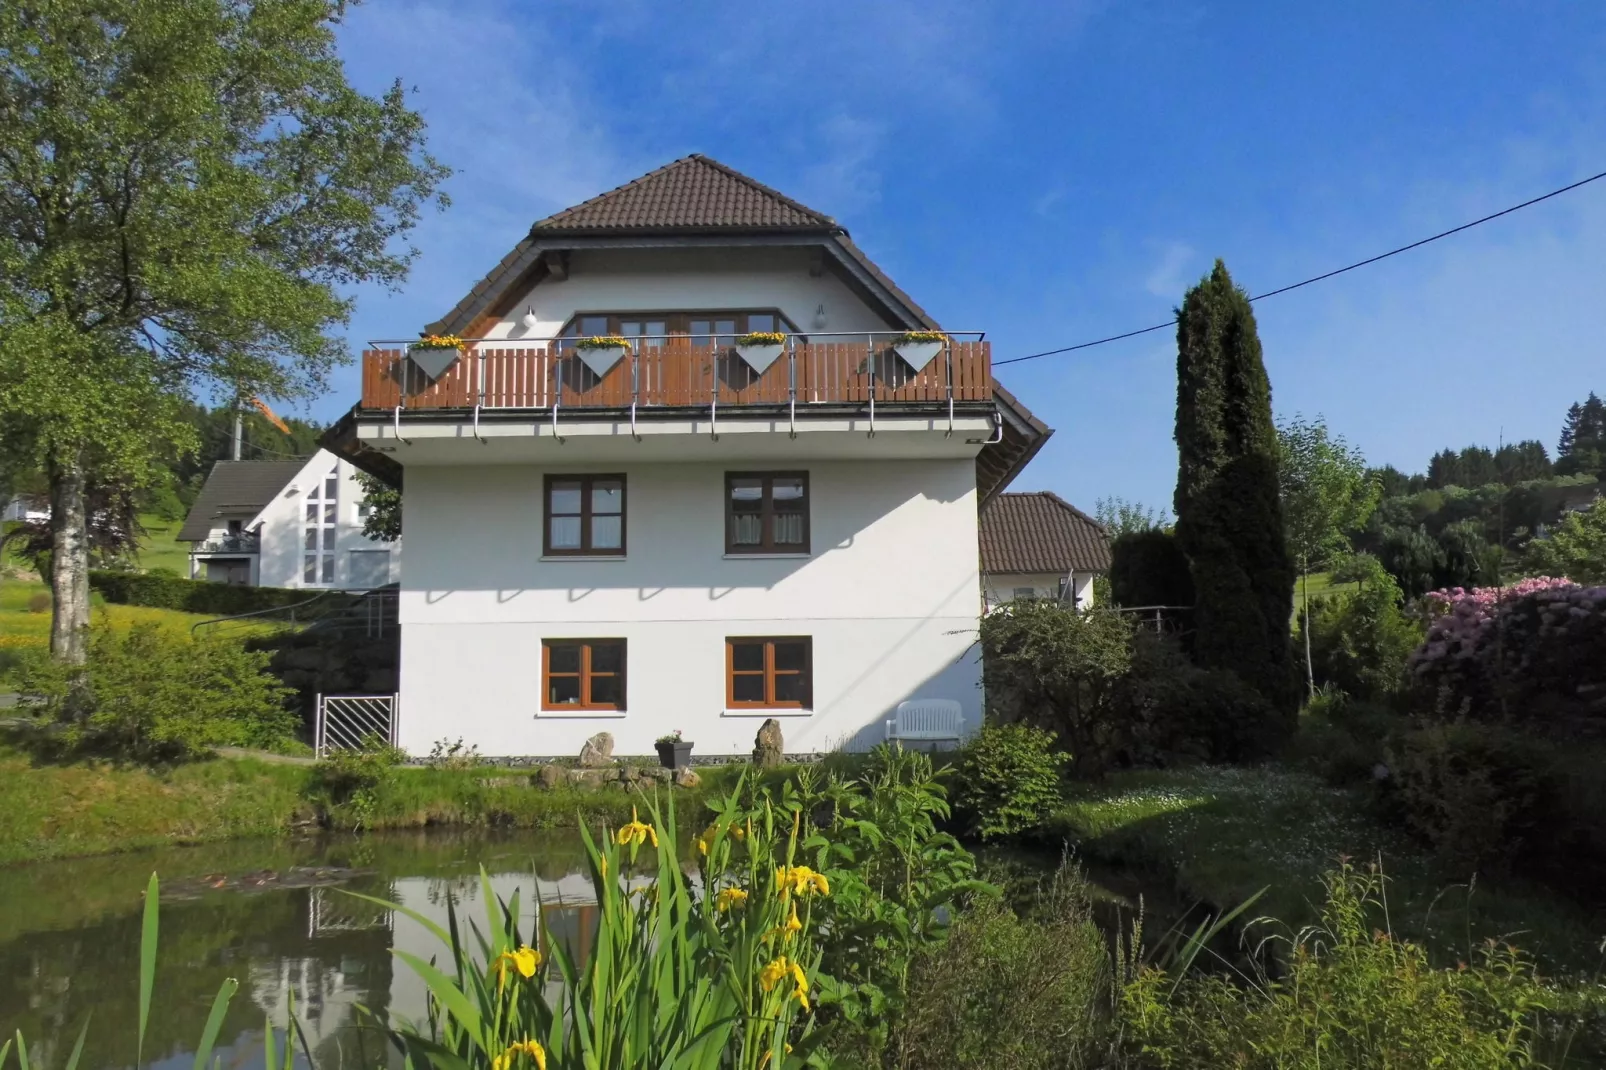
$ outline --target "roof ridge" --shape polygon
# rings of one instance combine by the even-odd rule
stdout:
[[[808,206],[722,162],[700,153],[690,153],[579,203],[561,209],[532,223],[529,233],[530,237],[549,231],[560,231],[578,217],[583,217],[587,211],[605,207],[605,203],[621,197],[677,170],[690,166],[704,167],[774,202],[779,206],[806,218],[808,227],[817,226],[846,234],[846,230],[833,218]],[[583,229],[592,230],[597,224],[582,222],[575,225]],[[643,224],[643,229],[652,229],[653,224]],[[799,229],[799,224],[793,222],[792,229]]]
[[[770,186],[759,181],[714,158],[698,153],[693,153],[684,159],[696,159],[717,169],[734,179],[742,182],[769,196],[776,198],[796,210],[819,219],[824,223],[834,227],[841,226],[834,218],[808,206]]]

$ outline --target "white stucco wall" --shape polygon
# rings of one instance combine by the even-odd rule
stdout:
[[[486,333],[486,337],[514,339],[554,337],[576,312],[778,309],[804,334],[893,330],[827,268],[817,276],[810,275],[811,252],[802,248],[735,248],[707,249],[577,250],[571,252],[569,278],[542,280],[521,297],[504,320]],[[521,324],[528,309],[541,321],[532,331]]]
[[[1018,589],[1031,588],[1037,598],[1057,598],[1067,575],[1063,573],[990,573],[983,575],[982,580],[987,605],[991,607],[1013,600]],[[1074,573],[1074,585],[1076,604],[1084,608],[1093,604],[1093,583],[1096,573],[1079,571]]]
[[[364,586],[352,573],[352,551],[389,550],[389,583],[399,578],[401,544],[376,542],[363,536],[358,507],[364,495],[356,479],[356,468],[327,451],[320,449],[268,505],[255,515],[242,514],[247,530],[260,523],[261,547],[252,582],[259,585],[294,588],[347,588]],[[333,583],[308,583],[303,580],[304,510],[305,497],[332,470],[338,474],[335,544],[335,573]],[[229,515],[221,517],[211,533],[215,539],[226,534]],[[192,568],[204,579],[204,557],[192,559]]]
[[[599,729],[614,733],[617,754],[650,754],[655,738],[678,727],[702,754],[747,754],[765,716],[779,717],[790,753],[867,746],[884,738],[883,723],[899,701],[920,696],[959,700],[970,728],[980,724],[979,664],[973,644],[980,610],[974,463],[966,460],[798,462],[810,475],[811,554],[805,557],[729,558],[724,555],[724,473],[731,465],[688,463],[550,469],[519,465],[408,467],[404,525],[409,549],[399,606],[402,626],[400,744],[412,753],[426,753],[435,740],[463,738],[488,755],[572,755]],[[609,560],[541,560],[544,471],[623,471],[627,479],[627,557]],[[625,638],[627,646],[627,712],[609,717],[541,712],[541,641],[565,637]],[[747,634],[813,637],[813,710],[726,711],[725,638]]]

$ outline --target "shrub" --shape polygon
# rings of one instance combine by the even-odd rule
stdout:
[[[1260,694],[1230,670],[1198,668],[1184,655],[1176,640],[1142,633],[1134,638],[1132,668],[1117,688],[1109,731],[1115,765],[1168,765],[1190,761],[1233,762],[1257,760],[1271,755],[1285,736],[1283,719]]]
[[[1296,934],[1289,942],[1286,974],[1276,979],[1260,974],[1247,985],[1217,974],[1172,975],[1153,967],[1140,971],[1121,993],[1121,1018],[1140,1065],[1169,1068],[1234,1067],[1244,1070],[1314,1070],[1327,1067],[1437,1067],[1446,1070],[1481,1070],[1530,1064],[1541,1017],[1551,997],[1524,956],[1507,946],[1487,945],[1479,962],[1456,969],[1433,969],[1423,948],[1388,934],[1380,874],[1362,874],[1347,865],[1328,876],[1322,926]]]
[[[1362,582],[1358,590],[1314,601],[1308,623],[1313,673],[1318,685],[1336,688],[1363,700],[1379,700],[1398,692],[1404,684],[1407,661],[1422,639],[1421,629],[1401,611],[1401,590],[1386,572],[1377,566]]]
[[[1411,685],[1419,712],[1436,719],[1519,722],[1526,730],[1564,737],[1598,734],[1606,728],[1606,587],[1584,588],[1561,580],[1538,578],[1509,587],[1436,592],[1428,601],[1441,610],[1431,623],[1423,644],[1410,660]]]
[[[52,607],[52,599],[49,593],[40,592],[29,597],[26,606],[27,612],[37,614],[49,612]]]
[[[966,745],[958,763],[955,804],[965,816],[971,833],[985,839],[1013,834],[1037,825],[1060,798],[1060,769],[1069,757],[1054,749],[1054,734],[1022,724],[988,725]]]
[[[963,914],[952,928],[947,943],[918,957],[911,968],[909,1005],[892,1040],[899,1066],[911,1070],[970,1068],[990,1070],[1031,1070],[1084,1065],[1095,1054],[1102,1032],[1102,999],[1108,979],[1105,943],[1093,921],[1086,885],[1074,871],[1064,869],[1040,895],[1031,916],[1021,918],[997,901],[983,901]]]
[[[1169,531],[1155,527],[1147,530],[1125,532],[1117,536],[1111,544],[1111,564],[1108,572],[1112,596],[1118,605],[1130,607],[1149,606],[1192,606],[1194,601],[1193,583],[1187,560],[1178,546],[1174,535]]]
[[[406,758],[406,753],[387,745],[376,737],[371,737],[363,749],[354,751],[339,750],[330,752],[315,767],[310,788],[312,796],[329,807],[335,820],[360,830],[370,824],[378,808],[381,794],[396,774],[396,769]]]
[[[1569,512],[1542,537],[1531,540],[1525,549],[1524,568],[1538,574],[1565,574],[1582,583],[1606,585],[1606,500],[1599,500],[1587,510]]]
[[[90,587],[100,593],[107,602],[177,610],[194,613],[224,616],[283,607],[313,598],[318,593],[302,589],[240,586],[180,578],[153,572],[141,573],[107,570],[91,570]]]
[[[1117,721],[1113,704],[1114,688],[1131,667],[1132,629],[1122,616],[1107,606],[1081,610],[1044,600],[1023,600],[1006,604],[981,619],[979,631],[983,653],[983,675],[990,712],[999,723],[1024,722],[1056,734],[1081,768],[1099,768],[1108,759],[1111,728]]]
[[[1444,566],[1444,550],[1423,527],[1398,526],[1385,529],[1378,553],[1379,561],[1395,580],[1406,598],[1415,600],[1433,587]]]
[[[1466,724],[1432,725],[1400,736],[1389,746],[1390,791],[1405,825],[1432,847],[1441,862],[1458,872],[1503,873],[1520,856],[1550,805],[1551,790],[1538,749],[1523,737],[1491,726]]]
[[[87,669],[79,682],[71,669],[40,654],[31,658],[18,675],[19,706],[31,714],[59,720],[64,724],[62,739],[72,748],[150,762],[192,759],[221,744],[275,749],[293,738],[299,720],[286,704],[291,692],[265,671],[268,658],[226,638],[197,639],[148,623],[118,634],[105,624],[91,631]]]

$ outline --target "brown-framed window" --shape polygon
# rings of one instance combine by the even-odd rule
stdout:
[[[626,639],[551,639],[542,641],[542,709],[550,711],[584,710],[624,711],[626,707]]]
[[[731,554],[752,553],[809,553],[810,544],[808,473],[804,472],[728,472],[726,476],[726,552]]]
[[[623,474],[589,475],[548,474],[545,478],[544,554],[548,556],[621,556],[625,554],[626,482]]]
[[[727,708],[812,708],[812,639],[806,637],[728,637],[726,641],[727,657]]]
[[[564,339],[608,335],[645,339],[642,344],[649,348],[661,345],[664,335],[687,335],[694,345],[731,345],[739,335],[756,332],[780,332],[795,334],[797,329],[776,309],[748,310],[709,310],[642,312],[584,312],[575,314],[559,333]]]

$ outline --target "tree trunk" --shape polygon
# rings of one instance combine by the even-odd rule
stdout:
[[[1302,630],[1304,642],[1309,698],[1314,699],[1316,695],[1314,680],[1311,635],[1312,626],[1309,611],[1308,587],[1309,579],[1309,568],[1308,555],[1301,555],[1301,589],[1303,608],[1303,623]]]
[[[53,602],[50,650],[54,658],[72,665],[84,665],[87,659],[86,645],[89,622],[89,572],[86,502],[86,477],[80,457],[75,456],[62,463],[51,463],[49,467],[52,543],[50,580]]]

